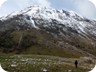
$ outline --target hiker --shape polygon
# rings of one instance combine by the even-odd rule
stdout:
[[[78,68],[78,61],[76,59],[75,63],[75,67]]]

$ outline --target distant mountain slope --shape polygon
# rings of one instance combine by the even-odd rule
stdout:
[[[94,20],[90,20],[75,13],[71,11],[70,12],[63,10],[56,10],[52,8],[48,8],[39,6],[31,6],[25,9],[20,11],[21,12],[16,12],[12,13],[7,16],[0,18],[0,39],[1,45],[0,43],[1,52],[3,49],[3,52],[15,52],[15,51],[20,53],[25,52],[23,53],[32,53],[45,54],[50,54],[50,51],[47,53],[46,51],[51,50],[51,49],[56,51],[57,55],[61,52],[67,52],[67,56],[69,53],[69,57],[71,54],[76,55],[77,53],[77,56],[84,55],[96,55],[96,21]],[[39,50],[39,51],[37,50],[41,48],[46,49],[45,51],[45,53],[44,52]],[[33,47],[37,51],[32,52]],[[65,53],[61,53],[60,56],[63,55]],[[55,56],[55,52],[53,50],[52,52],[53,54],[53,51]],[[24,51],[28,50],[28,52],[26,52]],[[60,51],[58,50],[59,48],[60,50]],[[29,51],[30,50],[32,51]]]

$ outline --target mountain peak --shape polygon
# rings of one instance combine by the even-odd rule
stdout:
[[[23,17],[22,18],[28,22],[32,24],[30,25],[35,28],[39,29],[39,27],[37,27],[34,19],[42,20],[40,19],[42,19],[44,23],[45,23],[45,25],[42,26],[48,26],[50,25],[46,25],[45,21],[46,22],[51,23],[52,22],[53,24],[53,22],[58,24],[58,23],[67,26],[65,27],[70,27],[75,30],[77,30],[77,32],[84,32],[85,34],[85,32],[84,28],[89,24],[90,20],[86,19],[83,17],[79,15],[72,11],[61,10],[57,10],[53,8],[49,7],[40,6],[36,5],[28,7],[23,10],[16,12],[14,12],[6,16],[1,18],[1,20],[5,20],[16,17],[16,16],[23,15]],[[87,22],[89,23],[84,23]]]
[[[22,14],[24,15],[28,15],[32,17],[41,18],[48,19],[46,20],[51,19],[55,19],[59,21],[62,21],[69,16],[69,17],[76,18],[76,17],[83,18],[83,17],[79,15],[72,11],[68,11],[70,12],[63,10],[59,10],[53,9],[55,8],[41,6],[37,5],[33,5],[33,6],[28,7],[23,10],[15,12],[12,13],[6,16],[4,16],[0,18],[1,20],[5,20],[9,18],[13,18],[11,17]]]

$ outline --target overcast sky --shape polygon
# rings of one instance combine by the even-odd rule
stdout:
[[[75,11],[75,12],[84,16],[91,19],[96,19],[96,1],[94,0],[0,0],[0,16],[2,16],[10,13],[16,11],[23,9],[29,6],[36,5],[42,5],[43,6],[52,7],[56,9],[62,9],[70,11]]]

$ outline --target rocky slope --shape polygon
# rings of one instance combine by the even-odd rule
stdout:
[[[31,6],[27,8],[18,12],[14,12],[6,16],[0,18],[0,43],[1,52],[3,49],[3,52],[8,52],[6,53],[12,52],[19,51],[19,53],[23,53],[22,52],[26,53],[27,52],[23,52],[27,49],[29,53],[34,53],[42,54],[50,54],[50,51],[55,54],[56,51],[57,55],[60,54],[61,57],[64,53],[65,52],[70,56],[71,54],[76,55],[77,53],[77,56],[84,55],[88,55],[86,56],[92,55],[96,55],[96,21],[94,20],[90,20],[77,14],[74,12],[70,11],[70,12],[63,10],[56,10],[52,8],[48,8],[39,6]],[[44,52],[38,49],[40,49],[40,48],[48,49],[48,50],[45,50],[45,53]],[[32,51],[32,49],[36,49],[36,51],[33,50],[33,52]],[[48,51],[49,49],[49,52],[47,53],[46,51]],[[59,53],[62,52],[61,54]],[[37,51],[39,50],[39,52]],[[55,49],[55,52],[54,51]]]

